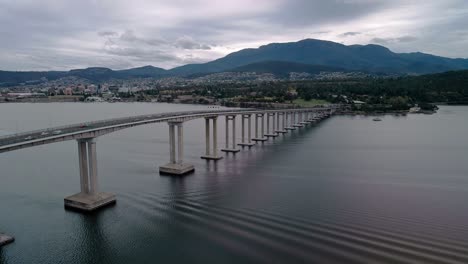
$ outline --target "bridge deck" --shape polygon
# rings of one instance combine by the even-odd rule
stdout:
[[[136,116],[81,123],[58,127],[49,128],[0,137],[0,153],[39,145],[83,138],[90,138],[99,136],[130,127],[160,122],[174,121],[178,120],[182,121],[213,116],[218,116],[248,114],[292,112],[319,111],[325,111],[333,108],[328,107],[318,107],[314,108],[288,109],[271,110],[249,109],[197,111],[176,112],[145,115]]]

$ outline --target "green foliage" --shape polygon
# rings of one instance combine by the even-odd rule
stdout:
[[[303,99],[297,99],[293,101],[293,103],[299,106],[304,107],[312,107],[318,105],[328,104],[329,102],[324,100],[312,99],[308,101],[307,101]]]
[[[332,102],[340,101],[339,96],[345,96],[375,104],[381,103],[395,105],[397,108],[409,103],[468,103],[468,71],[458,71],[431,75],[390,78],[369,78],[359,79],[337,80],[310,81],[300,82],[295,84],[300,98],[307,98],[328,99]],[[338,97],[331,99],[329,97],[335,95]]]

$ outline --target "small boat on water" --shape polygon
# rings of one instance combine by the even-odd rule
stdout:
[[[374,118],[373,121],[382,121],[382,119],[381,119],[377,117],[378,118]]]

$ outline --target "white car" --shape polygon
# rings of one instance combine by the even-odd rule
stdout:
[[[52,132],[52,134],[57,135],[63,132],[60,130],[56,130]]]
[[[30,140],[34,138],[31,136],[29,136],[23,139],[28,140]]]
[[[48,135],[50,133],[46,132],[42,132],[41,135],[42,136]]]

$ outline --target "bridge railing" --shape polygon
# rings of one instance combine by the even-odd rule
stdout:
[[[126,123],[156,119],[163,118],[160,122],[166,121],[169,119],[175,118],[186,115],[207,114],[211,113],[220,114],[245,112],[260,111],[269,111],[278,112],[286,109],[235,109],[228,109],[222,110],[216,109],[218,110],[210,110],[186,111],[151,114],[145,114],[136,116],[115,118],[111,119],[83,122],[55,127],[23,132],[2,136],[0,138],[0,146],[12,144],[24,141],[23,137],[32,136],[36,137],[45,131],[49,135],[55,131],[61,130],[63,132],[70,133],[83,130],[82,125],[86,125],[86,127],[97,128],[104,127]],[[329,109],[334,107],[313,107],[312,109],[317,109],[324,108]],[[311,109],[310,107],[302,110]]]
[[[47,128],[35,130],[0,136],[0,145],[5,145],[18,142],[24,137],[40,134],[44,132],[49,133],[60,130],[67,130],[67,132],[72,132],[81,130],[81,125],[85,125],[88,127],[97,127],[95,128],[117,124],[128,121],[142,121],[145,119],[149,119],[169,117],[189,114],[214,112],[215,113],[222,113],[232,111],[240,111],[237,109],[235,110],[231,109],[228,110],[218,110],[196,111],[185,111],[165,113],[149,114],[144,114],[136,116],[126,117],[121,117],[103,120],[90,121],[71,124]],[[245,111],[248,111],[252,109],[242,109]]]

